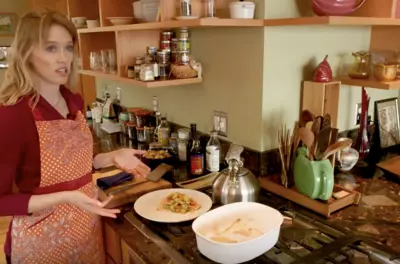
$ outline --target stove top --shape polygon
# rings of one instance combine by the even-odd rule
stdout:
[[[279,210],[286,219],[281,227],[280,236],[276,245],[266,253],[253,260],[246,263],[251,264],[265,264],[269,263],[282,264],[295,264],[299,263],[316,264],[333,264],[340,263],[363,264],[400,264],[400,257],[389,249],[379,244],[368,238],[353,235],[347,232],[333,228],[325,224],[323,220],[293,209],[288,202],[276,202],[276,200],[270,198],[271,194],[263,191],[260,200],[260,202]],[[148,238],[155,243],[171,257],[175,263],[182,264],[190,263],[207,264],[215,263],[204,256],[198,251],[196,243],[195,235],[191,227],[192,221],[181,223],[168,224],[152,222],[139,216],[133,210],[124,217]],[[205,192],[211,194],[210,190]]]

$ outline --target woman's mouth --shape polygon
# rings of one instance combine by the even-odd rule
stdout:
[[[60,68],[56,70],[57,73],[63,76],[67,76],[68,74],[68,69],[65,67],[61,68]]]

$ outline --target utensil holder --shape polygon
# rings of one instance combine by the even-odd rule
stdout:
[[[297,156],[295,160],[294,167],[294,179],[297,190],[301,193],[308,196],[313,199],[328,200],[332,195],[334,183],[334,173],[332,165],[328,159],[322,160],[318,160],[312,161],[307,158],[307,152],[306,148],[302,147],[297,150]]]

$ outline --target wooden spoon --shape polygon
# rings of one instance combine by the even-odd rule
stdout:
[[[311,149],[314,142],[315,138],[314,134],[309,130],[303,127],[302,126],[299,130],[299,135],[302,142],[307,146],[308,158],[311,160],[313,160],[312,149]]]
[[[351,139],[347,139],[347,140],[340,141],[330,145],[325,151],[321,159],[322,160],[326,159],[333,154],[336,154],[337,152],[349,147],[352,145],[352,141]]]
[[[307,122],[309,122],[314,120],[314,117],[312,113],[308,110],[304,110],[301,112],[300,121],[300,127],[305,127],[305,124],[306,126]]]

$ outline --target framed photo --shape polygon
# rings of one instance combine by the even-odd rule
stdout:
[[[16,27],[17,19],[17,15],[14,13],[1,13],[0,11],[0,36],[5,35],[14,35]]]
[[[0,46],[0,69],[8,68],[8,61],[9,51],[10,47],[8,46]]]
[[[398,98],[384,99],[386,100],[375,101],[375,113],[376,121],[379,127],[379,136],[380,144],[381,148],[387,148],[395,145],[400,144],[400,124],[399,117]]]

